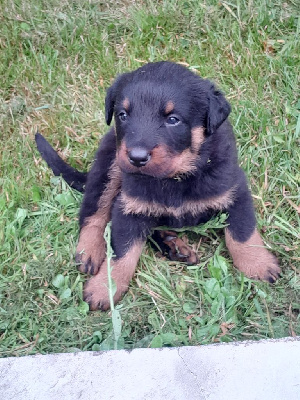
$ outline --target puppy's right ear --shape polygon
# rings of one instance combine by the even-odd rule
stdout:
[[[126,77],[129,74],[123,74],[116,78],[116,79],[110,88],[108,88],[105,100],[105,117],[107,125],[111,125],[110,124],[112,120],[114,109],[116,99],[119,92],[122,87]]]
[[[107,125],[110,125],[113,115],[115,100],[116,96],[116,92],[115,83],[109,88],[108,88],[105,100],[105,117]]]

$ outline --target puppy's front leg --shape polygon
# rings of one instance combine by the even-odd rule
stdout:
[[[271,283],[275,282],[279,276],[281,270],[278,265],[278,261],[276,257],[265,248],[263,241],[256,227],[256,223],[253,205],[251,195],[246,183],[237,191],[235,203],[228,209],[229,216],[228,221],[229,225],[225,231],[225,238],[227,247],[232,257],[234,265],[248,277],[255,279],[267,281]]]
[[[118,199],[113,207],[112,216],[112,245],[114,256],[110,261],[111,273],[112,278],[116,286],[116,292],[114,296],[114,303],[118,302],[122,296],[128,289],[129,284],[133,276],[146,239],[153,225],[152,221],[149,217],[130,215],[125,215],[122,210],[122,207]],[[97,274],[87,281],[84,288],[84,300],[88,302],[91,310],[101,309],[106,310],[110,308],[108,286],[108,282],[107,259],[105,259],[100,268]]]
[[[79,240],[76,251],[76,260],[79,264],[79,269],[81,272],[88,273],[93,275],[98,273],[100,267],[105,257],[105,252],[106,248],[103,235],[104,235],[105,228],[111,217],[111,206],[120,189],[121,181],[121,172],[115,163],[113,163],[108,173],[108,181],[102,193],[99,198],[91,196],[89,192],[87,192],[81,209],[85,211],[85,203],[92,202],[96,203],[96,212],[89,216],[82,218],[82,225],[80,233]],[[98,185],[96,181],[94,185]]]
[[[76,252],[76,261],[79,265],[79,270],[84,273],[95,274],[97,273],[105,257],[105,242],[103,236],[106,225],[111,217],[111,207],[113,200],[119,192],[121,184],[121,173],[115,161],[116,143],[114,131],[112,129],[102,140],[98,149],[93,166],[88,174],[84,198],[81,206],[79,218],[80,228],[80,234]]]

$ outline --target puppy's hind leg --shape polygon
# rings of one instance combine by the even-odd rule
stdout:
[[[227,210],[229,214],[228,221],[229,225],[225,231],[225,239],[227,247],[232,257],[234,265],[248,277],[255,279],[267,281],[271,283],[275,282],[278,278],[281,270],[278,265],[278,261],[274,255],[265,248],[263,241],[257,230],[253,205],[251,195],[245,183],[238,191],[236,195],[236,199],[233,205]]]

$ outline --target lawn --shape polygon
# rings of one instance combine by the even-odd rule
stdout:
[[[299,234],[300,122],[299,78],[300,74],[300,24],[296,1],[259,0],[153,1],[133,1],[1,0],[0,15],[0,115],[1,128],[0,215],[0,357],[41,353],[127,348],[196,345],[249,339],[253,340],[300,335],[300,238]],[[85,277],[76,270],[74,255],[78,234],[78,211],[82,196],[68,187],[60,178],[54,177],[35,149],[34,134],[38,130],[50,141],[62,157],[81,170],[89,169],[100,137],[107,131],[104,118],[104,101],[106,89],[117,74],[137,68],[148,61],[170,60],[182,63],[203,77],[211,79],[220,87],[232,104],[231,121],[235,129],[241,165],[247,173],[256,208],[258,225],[266,243],[279,258],[282,268],[282,276],[275,285],[248,280],[234,269],[224,243],[223,227],[224,215],[188,234],[189,241],[198,252],[200,263],[193,267],[164,259],[149,246],[145,249],[129,291],[116,309],[121,317],[121,324],[116,324],[110,312],[88,312],[87,305],[82,299],[82,288]],[[114,343],[114,336],[119,328],[118,341]]]

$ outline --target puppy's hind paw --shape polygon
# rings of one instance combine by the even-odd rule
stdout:
[[[164,244],[168,250],[167,255],[170,260],[175,261],[183,262],[189,265],[194,265],[198,263],[198,258],[196,254],[191,247],[186,244],[182,239],[177,236],[176,232],[170,231],[161,231],[160,234]]]

